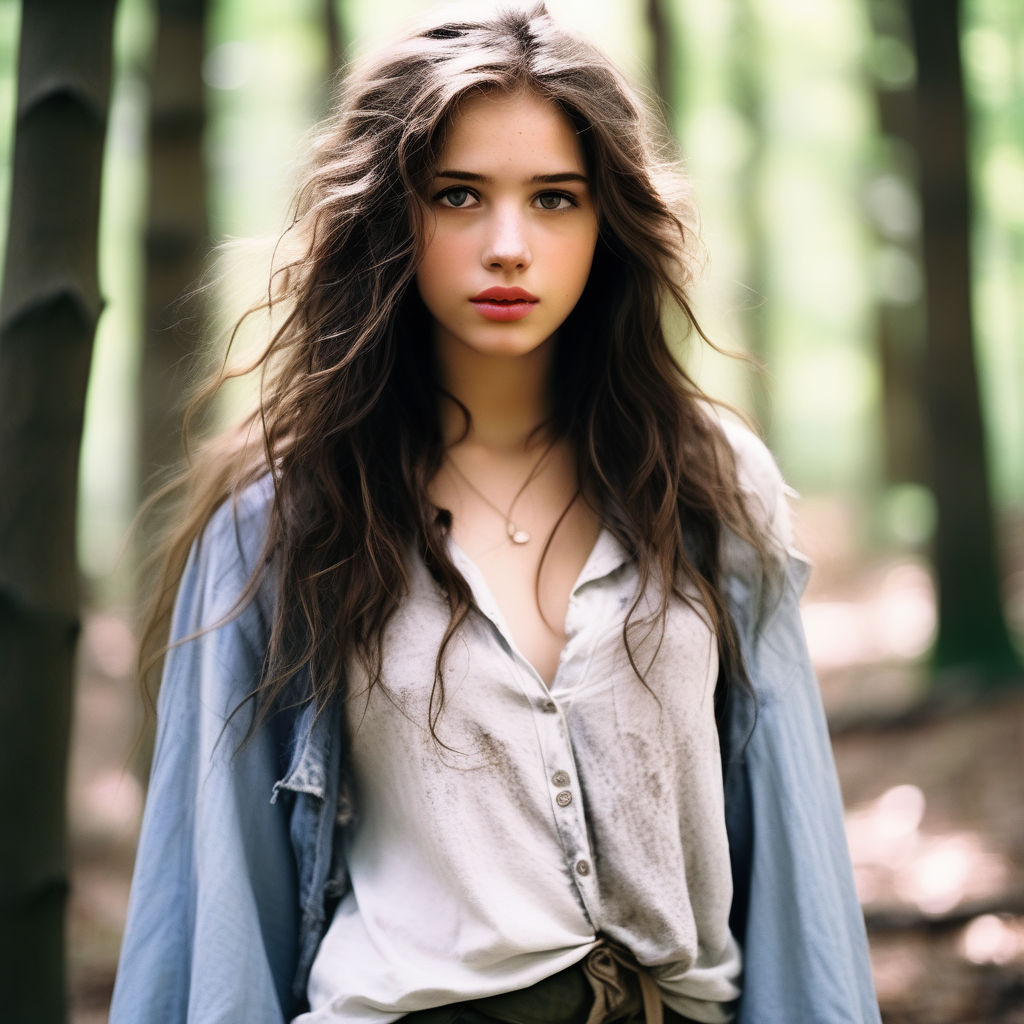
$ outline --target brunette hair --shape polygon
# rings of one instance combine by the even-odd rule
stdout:
[[[220,504],[268,471],[274,480],[266,547],[240,608],[272,571],[279,592],[262,676],[254,693],[258,721],[281,700],[314,701],[319,710],[344,693],[346,658],[355,653],[379,683],[383,631],[407,588],[408,552],[418,551],[448,599],[451,620],[437,656],[430,729],[444,704],[444,649],[470,611],[471,591],[447,554],[447,525],[428,497],[427,485],[440,466],[444,450],[437,411],[440,388],[433,360],[429,317],[414,285],[425,210],[423,198],[452,119],[464,98],[484,92],[532,91],[565,113],[578,134],[599,216],[599,239],[585,295],[560,330],[554,367],[552,437],[572,440],[581,492],[638,564],[641,591],[623,629],[623,641],[640,680],[630,637],[643,592],[652,584],[660,590],[662,624],[671,594],[700,601],[717,635],[722,683],[746,682],[736,634],[721,595],[719,555],[726,530],[766,548],[740,493],[733,456],[705,396],[673,355],[663,324],[673,306],[704,341],[687,297],[695,241],[687,195],[666,190],[639,101],[623,77],[597,48],[559,29],[541,5],[478,19],[449,21],[414,33],[347,75],[334,112],[318,132],[311,169],[297,194],[290,236],[301,238],[301,254],[273,273],[267,300],[248,312],[279,312],[279,325],[251,369],[261,375],[260,404],[232,435],[239,441],[202,452],[184,479],[187,513],[169,539],[143,643],[143,664],[160,660],[175,589],[189,549]],[[208,397],[231,375],[223,370],[205,391]]]

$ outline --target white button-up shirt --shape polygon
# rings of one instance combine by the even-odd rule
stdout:
[[[219,509],[190,553],[178,595],[160,695],[157,741],[110,1024],[159,1021],[165,1024],[284,1024],[305,1007],[310,967],[328,928],[325,912],[350,886],[344,854],[352,845],[352,805],[342,770],[350,754],[339,727],[339,705],[287,707],[245,742],[250,716],[237,712],[261,678],[278,589],[273,572],[250,603],[244,601],[247,583],[263,557],[273,490],[265,476]],[[780,558],[767,564],[734,536],[722,545],[722,594],[735,624],[754,693],[736,691],[724,713],[725,810],[735,893],[731,919],[743,948],[743,977],[737,1024],[822,1020],[834,1024],[880,1024],[866,937],[843,827],[842,807],[822,704],[803,637],[798,603],[809,569],[788,547],[789,529],[781,477],[768,451],[750,432],[722,423],[736,453],[740,481],[752,514],[779,544]],[[344,999],[369,963],[366,952],[340,942],[322,962],[319,985]],[[359,896],[341,904],[350,917],[357,906],[365,923],[401,918],[406,884],[388,905],[385,887],[375,908],[365,864],[359,866]],[[689,885],[704,947],[717,919]],[[495,877],[483,905],[494,908],[502,893]],[[562,873],[563,885],[577,887],[572,875]]]
[[[367,691],[365,674],[353,661],[347,714],[359,819],[346,852],[352,888],[339,905],[314,962],[308,989],[311,1009],[295,1022],[344,1021],[383,1024],[415,1010],[523,988],[581,960],[601,933],[628,947],[657,979],[666,1005],[698,1021],[728,1021],[740,971],[740,952],[727,926],[732,891],[714,703],[718,664],[715,638],[702,613],[673,598],[664,630],[643,619],[655,606],[648,598],[631,629],[631,647],[648,685],[638,680],[627,658],[621,629],[638,586],[636,566],[610,532],[604,529],[574,586],[565,619],[567,639],[551,689],[518,650],[481,572],[453,542],[452,558],[472,589],[475,609],[449,645],[444,670],[444,705],[431,736],[429,717],[436,653],[449,618],[448,606],[420,559],[413,559],[410,592],[386,628],[382,685]]]

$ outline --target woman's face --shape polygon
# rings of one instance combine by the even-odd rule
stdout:
[[[517,94],[489,93],[466,100],[453,121],[428,193],[427,244],[417,271],[418,290],[435,323],[435,343],[448,348],[466,346],[482,355],[513,356],[530,353],[551,339],[580,298],[588,278],[598,234],[598,219],[589,187],[581,147],[570,121],[555,105],[526,90]]]

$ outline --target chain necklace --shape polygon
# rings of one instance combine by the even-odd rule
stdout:
[[[460,468],[450,454],[446,452],[446,458],[448,463],[459,478],[485,503],[505,520],[506,534],[511,543],[520,546],[528,544],[531,539],[531,535],[528,531],[518,528],[512,517],[515,505],[529,484],[535,477],[545,459],[554,445],[549,445],[544,450],[515,494],[506,512],[504,511],[483,493],[466,475]]]

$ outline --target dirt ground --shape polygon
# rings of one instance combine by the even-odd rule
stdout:
[[[875,979],[885,1024],[1024,1024],[1024,688],[983,703],[898,725],[901,712],[915,705],[923,683],[920,662],[934,629],[934,599],[926,572],[912,559],[887,560],[853,573],[844,570],[834,542],[836,524],[819,513],[817,534],[831,536],[828,556],[815,551],[813,528],[805,542],[819,566],[804,603],[805,621],[833,731],[835,754],[847,809],[847,827],[859,891],[868,923]],[[81,649],[71,770],[72,890],[68,928],[71,1024],[96,1024],[105,1020],[124,916],[142,792],[129,770],[140,714],[130,671],[133,638],[123,620],[109,612],[87,615]]]
[[[1021,752],[1024,741],[1024,696],[1017,695],[907,728],[850,731],[834,738],[834,748],[847,806],[847,827],[859,890],[868,924],[875,981],[886,1024],[1024,1024],[1024,776]]]

